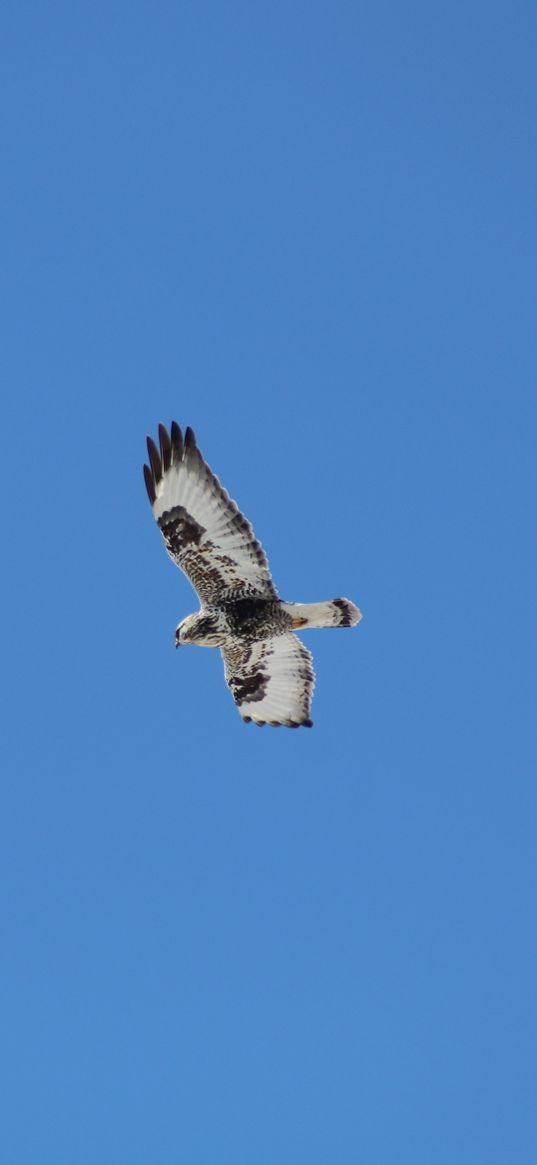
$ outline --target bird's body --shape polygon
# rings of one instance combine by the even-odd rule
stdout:
[[[256,598],[239,598],[225,602],[218,606],[212,605],[205,606],[197,613],[188,617],[181,625],[180,643],[193,642],[197,645],[224,647],[231,645],[238,639],[248,643],[287,633],[293,630],[292,618],[284,609],[284,604],[275,600]]]
[[[201,599],[201,610],[183,620],[176,629],[176,645],[190,644],[221,648],[226,680],[243,719],[262,725],[311,726],[309,712],[315,679],[310,654],[293,632],[302,627],[354,626],[362,617],[356,606],[345,598],[314,604],[284,603],[279,597],[271,577],[267,559],[248,522],[204,462],[191,429],[187,428],[185,438],[174,421],[169,435],[163,425],[159,426],[160,452],[148,437],[149,464],[143,470],[150,502],[170,556],[188,576]]]

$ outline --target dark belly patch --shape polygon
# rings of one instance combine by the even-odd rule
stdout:
[[[277,601],[255,598],[241,598],[221,605],[225,612],[230,630],[232,634],[250,641],[264,639],[287,632],[291,629],[292,623],[290,616],[282,609],[282,605]]]

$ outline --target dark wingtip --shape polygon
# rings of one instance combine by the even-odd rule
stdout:
[[[283,721],[277,721],[273,720],[269,721],[260,720],[256,719],[252,721],[251,716],[243,716],[243,722],[248,723],[253,722],[258,727],[263,727],[267,725],[274,727],[279,727],[283,726],[294,729],[301,727],[309,728],[313,727],[313,721],[309,719],[302,721],[295,721],[291,720]]]
[[[148,465],[144,464],[143,469],[145,483],[148,495],[151,505],[153,505],[156,500],[155,484],[151,470]]]
[[[195,435],[193,430],[190,426],[186,426],[184,442],[186,450],[192,450],[196,449],[196,440]]]
[[[162,477],[162,466],[159,453],[155,444],[151,437],[147,437],[147,445],[150,463],[156,485],[159,483]]]
[[[159,434],[160,454],[164,473],[171,467],[172,447],[170,438],[164,424],[159,424]]]
[[[182,433],[180,428],[176,421],[172,421],[171,426],[171,434],[172,458],[174,463],[178,463],[182,460],[184,446]]]

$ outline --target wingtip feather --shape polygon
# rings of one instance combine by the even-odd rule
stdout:
[[[156,486],[162,478],[162,465],[159,452],[152,438],[148,436],[147,439],[147,446],[151,468]]]
[[[184,439],[185,449],[190,450],[195,450],[197,447],[195,434],[193,430],[190,426],[187,426]]]
[[[156,495],[154,479],[150,467],[144,463],[143,468],[144,479],[148,496],[152,506],[156,500]]]
[[[172,459],[175,464],[179,464],[183,456],[184,445],[182,432],[176,421],[172,421],[171,426],[171,431]]]
[[[163,424],[159,424],[158,432],[159,432],[160,455],[164,473],[168,471],[171,465],[172,453],[172,445],[167,430]]]

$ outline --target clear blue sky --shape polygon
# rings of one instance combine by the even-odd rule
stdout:
[[[1,16],[3,504],[3,760],[0,855],[2,1106],[0,1157],[5,1165],[327,1165],[532,1165],[537,1159],[536,1074],[535,427],[536,12],[531,3],[150,3],[19,3]],[[175,624],[196,606],[195,594],[165,554],[146,499],[141,472],[146,434],[170,419],[193,426],[208,461],[255,525],[283,597],[304,601],[348,594],[365,612],[355,632],[309,632],[318,679],[311,733],[247,729],[233,708],[217,652],[173,649]]]

